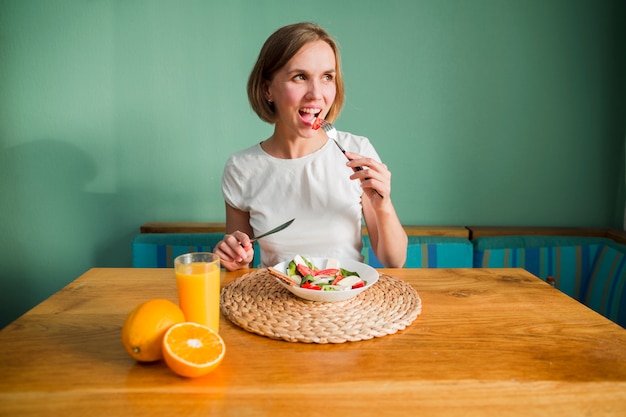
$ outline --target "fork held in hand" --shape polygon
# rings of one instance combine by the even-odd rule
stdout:
[[[337,132],[333,124],[325,120],[321,120],[321,126],[329,138],[333,140],[337,146],[346,157],[350,161],[346,154],[346,150],[341,146],[337,140]],[[360,171],[364,169],[359,166],[354,168],[354,171]],[[373,189],[380,198],[385,198],[377,191],[379,190]],[[370,178],[365,178],[368,179]]]

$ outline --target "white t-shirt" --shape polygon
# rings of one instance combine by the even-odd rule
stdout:
[[[346,166],[347,159],[332,140],[328,140],[324,146],[312,154],[296,159],[279,159],[268,154],[257,144],[247,149],[232,154],[225,165],[222,182],[223,196],[228,205],[250,214],[250,224],[255,234],[261,234],[295,217],[293,224],[282,231],[259,240],[261,251],[261,265],[268,266],[291,259],[297,254],[313,257],[361,260],[362,190],[359,180],[349,180],[352,170]],[[367,138],[338,131],[338,141],[345,150],[381,160]]]

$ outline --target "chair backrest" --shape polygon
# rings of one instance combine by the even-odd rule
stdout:
[[[581,300],[584,304],[626,328],[626,246],[617,244],[611,244],[603,247],[599,252],[584,293]]]
[[[473,260],[473,245],[468,239],[457,237],[425,236],[414,236],[408,235],[407,259],[404,267],[411,268],[471,268]],[[363,238],[363,245],[362,254],[364,257],[364,263],[377,268],[384,267],[375,255],[370,242],[369,238],[366,234]]]
[[[217,233],[171,233],[139,234],[133,239],[132,246],[132,263],[133,267],[149,268],[171,268],[176,257],[183,254],[191,252],[212,252],[216,244],[223,239],[224,233]]]
[[[613,242],[609,238],[557,236],[500,236],[496,237],[481,237],[473,240],[474,246],[474,268],[524,268],[529,272],[545,280],[549,277],[553,277],[555,287],[577,300],[581,300],[588,285],[588,280],[598,254],[603,247]]]

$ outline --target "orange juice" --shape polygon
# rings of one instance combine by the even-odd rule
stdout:
[[[175,270],[179,299],[179,305],[185,316],[185,320],[208,326],[217,332],[219,331],[219,317],[220,311],[219,307],[220,293],[220,269],[219,256],[207,253],[193,253],[182,255],[175,260]]]

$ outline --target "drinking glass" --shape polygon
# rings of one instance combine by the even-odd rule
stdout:
[[[220,257],[208,252],[193,252],[176,257],[174,263],[179,299],[179,305],[184,314],[187,321],[205,325],[218,332],[219,328],[220,274]]]

